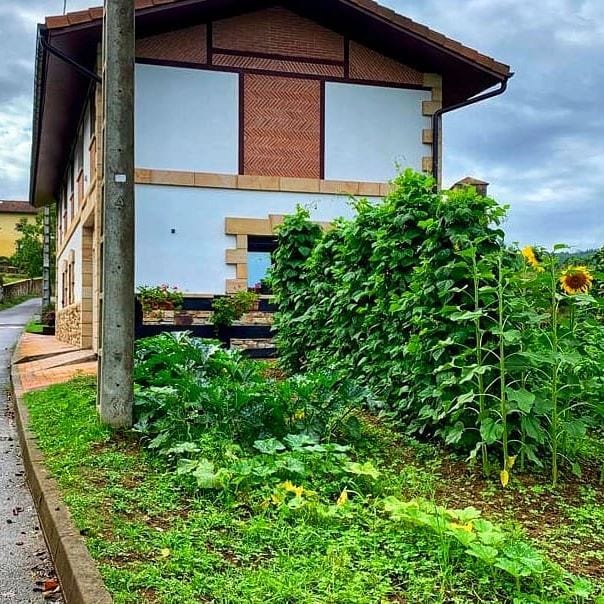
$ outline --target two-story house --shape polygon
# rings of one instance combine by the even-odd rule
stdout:
[[[313,218],[324,223],[350,213],[348,194],[376,198],[385,194],[398,166],[427,171],[440,178],[441,152],[440,113],[464,104],[496,85],[501,92],[511,74],[508,67],[369,0],[269,1],[255,0],[136,0],[136,74],[135,145],[136,171],[136,284],[175,284],[190,296],[226,294],[255,285],[266,271],[274,226],[299,203],[310,207]],[[57,203],[57,336],[80,346],[97,346],[102,235],[102,175],[103,99],[99,75],[102,64],[102,8],[97,8],[49,18],[39,28],[35,96],[31,190],[33,204]]]

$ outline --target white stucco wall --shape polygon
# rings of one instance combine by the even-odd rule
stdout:
[[[165,283],[177,286],[185,292],[219,294],[225,294],[225,280],[235,278],[235,267],[225,264],[225,249],[236,247],[235,237],[225,235],[225,217],[258,218],[266,219],[270,214],[282,214],[293,213],[298,204],[308,207],[314,220],[321,221],[330,221],[339,216],[352,216],[353,212],[349,205],[347,196],[300,193],[265,192],[144,185],[136,185],[136,285],[153,285]]]
[[[72,249],[74,252],[74,259],[75,263],[74,272],[74,303],[81,301],[82,297],[82,225],[78,224],[64,249],[58,257],[57,265],[57,308],[62,308],[62,283],[63,259],[68,261]]]
[[[430,127],[430,118],[422,115],[422,101],[431,99],[430,92],[426,91],[327,82],[326,86],[325,147],[325,179],[386,182],[390,180],[397,174],[396,163],[403,169],[409,167],[418,170],[422,169],[422,157],[430,154],[430,147],[422,144],[422,130]]]
[[[239,160],[239,120],[238,75],[231,73],[138,64],[136,70],[135,147],[136,167],[142,168],[223,173],[237,173]]]
[[[90,149],[90,146],[92,135],[91,112],[89,104],[86,110],[84,118],[83,156],[84,180],[84,193],[86,194],[91,181]]]

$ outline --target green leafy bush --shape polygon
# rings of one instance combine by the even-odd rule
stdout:
[[[163,450],[201,438],[207,430],[214,430],[248,448],[258,439],[303,433],[325,441],[339,433],[355,434],[359,431],[358,421],[351,411],[367,402],[367,392],[333,372],[318,372],[280,380],[266,377],[263,365],[243,358],[238,351],[224,350],[216,343],[193,338],[186,333],[165,334],[138,341],[135,357],[135,379],[137,386],[135,401],[136,429],[147,438],[151,447]]]
[[[500,225],[506,209],[471,188],[436,193],[432,178],[408,171],[395,180],[393,190],[380,204],[355,200],[356,218],[337,221],[332,230],[321,236],[302,209],[284,221],[278,233],[279,249],[271,275],[279,311],[275,317],[281,361],[288,371],[335,366],[367,386],[392,409],[410,432],[437,436],[472,457],[480,456],[485,474],[490,473],[493,452],[500,456],[499,473],[505,487],[517,457],[523,470],[529,463],[541,468],[544,451],[549,454],[553,483],[557,482],[559,461],[578,473],[577,444],[589,428],[603,418],[601,366],[604,362],[604,331],[601,320],[602,298],[586,294],[593,278],[580,267],[560,265],[559,246],[550,253],[507,248]],[[566,285],[582,280],[578,289]]]
[[[241,318],[245,314],[251,311],[257,306],[259,298],[255,292],[241,291],[229,296],[215,298],[213,302],[213,313],[211,319],[212,323],[216,328],[225,327],[230,327],[233,323]]]

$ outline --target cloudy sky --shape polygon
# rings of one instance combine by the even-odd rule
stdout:
[[[547,245],[562,242],[581,248],[604,246],[604,25],[604,2],[600,0],[455,0],[383,0],[389,7],[510,65],[516,73],[505,96],[445,116],[445,183],[450,184],[469,174],[490,182],[492,196],[512,207],[506,229],[511,241]],[[64,0],[0,0],[0,199],[21,199],[27,196],[35,29],[35,24],[47,14],[61,14]],[[69,11],[91,6],[89,0],[67,0]]]

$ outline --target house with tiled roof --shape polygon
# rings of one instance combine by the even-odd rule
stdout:
[[[300,203],[309,207],[314,220],[327,223],[338,216],[349,215],[348,194],[376,199],[385,194],[398,167],[429,171],[440,182],[442,161],[441,114],[503,92],[511,75],[509,67],[369,0],[269,1],[255,0],[136,0],[135,178],[136,182],[136,284],[176,284],[190,297],[214,296],[246,289],[259,282],[267,271],[275,226]],[[80,346],[97,346],[100,302],[98,296],[102,257],[103,100],[101,76],[103,10],[97,8],[49,18],[39,27],[30,196],[34,205],[57,204],[57,334]]]
[[[38,210],[27,201],[8,201],[0,200],[0,257],[9,257],[14,254],[16,246],[16,242],[19,237],[16,227],[21,220],[25,219],[29,222],[34,222]]]

